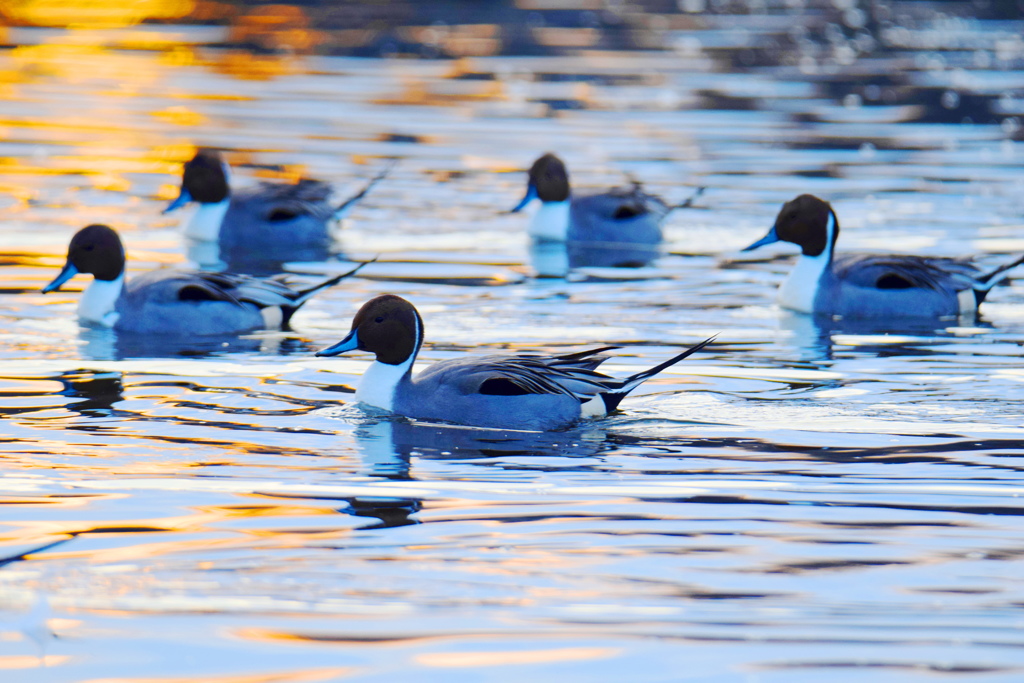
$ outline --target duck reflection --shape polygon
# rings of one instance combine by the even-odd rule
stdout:
[[[109,416],[113,409],[113,405],[123,399],[122,372],[95,373],[84,371],[73,371],[64,373],[54,378],[65,387],[58,393],[65,396],[84,399],[67,405],[67,409],[88,417],[100,417]]]
[[[349,500],[350,508],[345,512],[360,517],[376,518],[379,522],[365,526],[364,529],[380,529],[419,524],[419,520],[410,516],[422,509],[422,502],[414,499],[394,498],[354,498]]]
[[[589,457],[603,449],[607,439],[605,431],[586,424],[565,431],[551,432],[533,432],[477,428],[450,424],[413,421],[397,416],[387,415],[360,426],[354,433],[362,454],[362,474],[397,479],[412,479],[410,471],[412,457],[434,460],[465,460],[525,456]]]
[[[581,268],[640,268],[650,265],[663,254],[661,247],[654,245],[650,246],[631,244],[574,241],[566,242],[532,240],[529,249],[531,264],[537,277],[554,278],[565,277],[571,270]]]
[[[936,355],[941,352],[925,347],[934,345],[938,341],[955,339],[951,328],[964,327],[979,327],[992,328],[990,324],[971,316],[955,318],[851,319],[836,319],[831,316],[806,314],[783,310],[778,317],[778,329],[788,334],[790,343],[798,350],[801,360],[813,362],[834,360],[835,336],[852,337],[858,352],[875,354],[879,357]],[[843,345],[847,346],[850,339],[846,339]]]
[[[84,328],[80,329],[81,353],[84,358],[100,361],[146,358],[205,358],[237,353],[286,356],[295,355],[307,355],[317,350],[309,341],[295,336],[272,335],[268,336],[199,336],[188,338],[167,337],[159,335],[120,334],[109,328]]]
[[[285,271],[286,264],[297,262],[321,262],[343,258],[341,246],[333,242],[326,242],[322,244],[275,247],[271,252],[264,250],[254,250],[247,247],[229,247],[218,242],[198,240],[189,238],[186,243],[186,256],[198,269],[216,272],[234,272],[263,277],[277,275]]]

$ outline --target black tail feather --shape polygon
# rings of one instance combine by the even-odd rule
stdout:
[[[1000,275],[1024,262],[1024,254],[1013,261],[1000,266],[989,273],[983,275],[978,278],[978,284],[974,288],[974,292],[977,304],[981,304],[985,299],[991,288],[1004,279]]]
[[[294,313],[312,297],[313,295],[322,290],[333,286],[342,280],[353,275],[366,266],[377,261],[380,256],[376,256],[372,259],[361,263],[354,268],[348,271],[330,278],[308,288],[303,290],[299,290],[299,295],[292,306],[282,306],[282,312],[283,318],[282,325],[287,324]]]
[[[383,169],[364,186],[362,190],[348,199],[337,207],[334,211],[334,216],[343,216],[346,211],[367,195],[374,186],[388,175],[398,162],[398,159],[392,159]]]
[[[685,351],[654,367],[626,378],[620,382],[620,388],[601,394],[608,414],[614,411],[622,400],[634,389],[645,381],[671,366],[679,362],[713,342],[718,337],[715,335],[689,348]]]
[[[697,188],[691,196],[683,202],[669,207],[669,212],[679,209],[687,208],[691,207],[694,201],[701,196],[706,189],[706,187],[702,186]]]
[[[75,534],[26,550],[16,554],[4,557],[0,557],[0,567],[2,567],[23,560],[30,555],[37,554],[52,548],[63,544],[75,538],[77,534]]]

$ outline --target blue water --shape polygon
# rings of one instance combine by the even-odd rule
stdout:
[[[1019,681],[1024,674],[1023,391],[1024,284],[995,288],[977,320],[828,327],[775,307],[774,292],[793,260],[790,246],[739,253],[768,229],[782,203],[806,191],[829,199],[841,220],[841,250],[977,256],[990,268],[1024,251],[1020,20],[958,18],[959,4],[899,3],[880,24],[822,5],[750,4],[750,15],[710,3],[706,13],[649,9],[647,33],[569,25],[529,55],[495,54],[451,27],[427,51],[469,50],[460,61],[350,55],[371,49],[244,52],[227,25],[172,24],[113,29],[10,28],[0,58],[0,198],[6,224],[0,239],[0,680],[38,682],[511,681],[876,682],[930,680]],[[85,223],[106,222],[122,232],[133,271],[189,263],[178,216],[161,215],[196,144],[224,147],[240,183],[307,173],[354,192],[390,158],[400,162],[345,223],[337,261],[288,264],[289,270],[312,277],[380,253],[358,277],[318,296],[295,316],[291,332],[155,345],[77,326],[78,279],[61,294],[38,293],[61,266],[69,237]],[[385,291],[412,299],[426,319],[422,364],[462,354],[515,350],[566,352],[591,345],[621,345],[604,369],[621,376],[649,366],[714,333],[719,342],[642,386],[611,418],[548,434],[479,430],[368,415],[350,401],[367,358],[317,359],[311,354],[343,337],[359,304]],[[707,187],[695,204],[669,218],[670,254],[642,271],[583,269],[565,278],[542,278],[525,236],[526,217],[501,215],[521,198],[527,165],[548,149],[563,155],[579,188],[642,179],[649,190],[678,202]]]

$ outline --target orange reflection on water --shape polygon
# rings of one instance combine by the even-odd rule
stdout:
[[[310,22],[301,8],[288,5],[265,5],[254,9],[239,18],[232,24],[229,35],[229,41],[233,43],[253,45],[267,51],[307,53],[311,51],[325,40],[325,33],[310,29]]]
[[[453,106],[468,102],[496,100],[506,100],[507,96],[504,84],[499,81],[481,82],[461,81],[448,92],[439,92],[440,88],[431,89],[425,82],[417,80],[409,80],[404,85],[404,92],[397,96],[376,99],[373,103],[379,105],[440,106]]]
[[[397,35],[411,42],[436,46],[440,48],[448,55],[461,57],[466,56],[487,56],[496,54],[502,46],[502,36],[500,27],[493,24],[437,26],[400,28]]]
[[[182,677],[152,677],[108,678],[83,680],[82,683],[285,683],[316,683],[354,674],[359,670],[352,667],[321,667],[313,669],[293,670],[254,674],[213,675],[202,675]]]
[[[8,655],[4,656],[0,656],[0,670],[46,668],[65,664],[72,658],[68,656],[48,655],[40,657],[27,655]]]
[[[153,112],[152,115],[161,120],[168,123],[181,126],[199,126],[207,123],[207,119],[201,114],[192,110],[185,106],[179,105],[162,110]]]
[[[213,71],[244,80],[268,80],[298,72],[301,65],[295,58],[281,55],[258,55],[244,50],[229,50],[218,53],[209,64]]]
[[[122,27],[136,25],[147,19],[177,19],[189,15],[195,7],[193,0],[132,0],[128,2],[121,0],[6,0],[0,7],[0,14],[11,23],[39,26],[76,28],[81,27]]]

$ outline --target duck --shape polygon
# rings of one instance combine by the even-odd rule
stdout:
[[[412,368],[423,342],[424,328],[422,317],[411,302],[394,294],[383,294],[368,301],[357,311],[348,334],[341,341],[316,353],[317,357],[330,357],[356,350],[372,353],[376,357],[360,379],[354,399],[361,404],[415,419],[434,420],[478,427],[532,431],[564,429],[583,418],[600,417],[615,411],[623,398],[644,381],[709,345],[714,337],[693,346],[654,367],[622,379],[598,373],[597,367],[610,357],[604,353],[618,347],[607,346],[555,357],[529,354],[475,356],[439,361],[413,376]]]
[[[286,329],[292,315],[314,295],[358,271],[365,263],[352,270],[303,289],[293,287],[284,275],[265,278],[233,273],[197,272],[163,268],[147,272],[125,281],[125,251],[118,232],[106,225],[92,224],[80,229],[71,239],[65,265],[55,279],[42,288],[43,293],[53,292],[80,273],[94,275],[79,301],[78,318],[86,326],[113,328],[118,332],[175,336],[228,335],[263,329]]]
[[[829,202],[810,194],[803,194],[784,204],[767,234],[742,251],[750,251],[782,240],[796,245],[802,249],[796,263],[778,290],[778,301],[782,307],[801,313],[855,319],[888,318],[941,318],[975,314],[991,289],[1008,275],[1008,271],[1024,262],[1024,256],[984,274],[970,259],[897,255],[833,254],[840,230],[838,218]]]
[[[700,188],[686,202],[673,206],[656,196],[645,192],[639,182],[635,181],[628,187],[615,187],[602,192],[583,195],[572,195],[566,164],[554,153],[545,153],[534,162],[528,172],[528,182],[525,197],[508,213],[518,213],[538,198],[542,205],[534,214],[527,230],[533,240],[541,242],[566,242],[571,266],[644,266],[660,256],[663,239],[661,223],[673,209],[689,207],[704,188]]]
[[[389,164],[357,193],[340,204],[331,203],[332,188],[329,183],[305,177],[293,184],[261,182],[252,187],[234,191],[230,188],[230,169],[218,150],[200,147],[191,160],[184,164],[179,195],[162,212],[167,214],[193,202],[200,205],[185,228],[185,236],[200,242],[218,242],[222,249],[258,250],[273,246],[294,249],[326,246],[331,241],[330,224],[341,219],[382,180],[387,176],[394,164]]]

